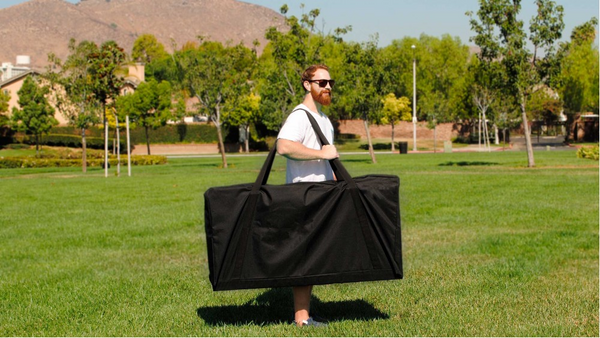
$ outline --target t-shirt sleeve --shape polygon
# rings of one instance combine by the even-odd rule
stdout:
[[[284,139],[296,142],[302,143],[306,134],[306,128],[308,119],[304,111],[295,111],[290,114],[281,129],[278,135],[278,139]]]

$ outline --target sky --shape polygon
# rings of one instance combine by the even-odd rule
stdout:
[[[326,33],[331,32],[336,28],[351,25],[353,30],[344,36],[344,40],[359,42],[369,41],[374,34],[378,34],[380,47],[389,45],[393,40],[405,37],[418,37],[423,33],[431,36],[440,37],[444,34],[449,34],[453,37],[458,37],[464,45],[473,45],[468,39],[474,35],[470,29],[469,20],[465,13],[469,11],[477,12],[479,0],[317,0],[242,0],[245,2],[260,5],[278,11],[284,3],[289,7],[288,15],[298,16],[317,8],[321,11],[317,21],[317,27]],[[555,0],[556,4],[564,6],[564,16],[563,20],[565,24],[561,41],[568,41],[573,28],[589,20],[593,17],[599,17],[599,0]],[[519,18],[524,21],[526,28],[536,8],[534,0],[522,0],[522,9]],[[28,0],[0,0],[0,8],[8,7]],[[74,4],[80,0],[67,0]],[[304,10],[300,7],[304,3]]]

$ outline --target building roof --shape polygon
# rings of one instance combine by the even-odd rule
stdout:
[[[22,73],[4,81],[1,81],[0,84],[0,88],[1,88],[12,83],[25,78],[30,75],[40,75],[40,73],[34,70],[29,70],[27,71],[28,72]]]

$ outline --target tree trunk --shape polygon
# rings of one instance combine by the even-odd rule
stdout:
[[[491,151],[491,147],[489,137],[489,133],[487,125],[487,121],[486,110],[488,109],[484,109],[482,112],[483,122],[482,120],[484,131],[483,129],[484,137],[484,146],[487,150],[489,152]]]
[[[82,172],[85,173],[87,172],[87,146],[85,133],[86,129],[84,128],[81,129],[82,143]]]
[[[391,149],[392,153],[396,152],[395,151],[395,144],[394,140],[395,132],[394,124],[395,124],[393,120],[392,119],[391,128],[392,128],[391,135],[391,142],[392,140]]]
[[[438,123],[434,124],[434,153],[438,152],[437,151],[437,124]]]
[[[521,106],[523,125],[526,143],[527,154],[528,158],[528,167],[535,167],[535,164],[533,150],[532,146],[530,130],[526,113],[525,103],[525,99],[522,95],[521,100]]]
[[[104,134],[104,161],[105,177],[108,177],[108,125],[106,115],[105,107],[105,103],[103,101],[102,108],[103,114]]]
[[[218,139],[219,145],[219,150],[221,154],[223,166],[223,168],[227,168],[227,162],[225,152],[224,144],[222,134],[221,126],[219,123],[217,126],[216,124],[217,130]]]
[[[149,128],[147,125],[145,128],[145,132],[147,147],[147,154],[150,155],[151,155],[150,145],[149,140]]]
[[[499,145],[499,130],[496,124],[493,125],[495,137],[495,144],[498,145]]]
[[[116,140],[116,144],[117,168],[117,176],[120,176],[121,156],[120,158],[120,144],[119,125],[118,118],[116,114],[115,113],[115,118],[116,126],[115,130]]]
[[[36,150],[36,156],[37,156],[41,155],[39,153],[39,136],[36,132],[35,136]]]
[[[369,129],[368,122],[365,118],[364,120],[363,120],[366,132],[368,143],[369,154],[370,154],[372,161],[375,165],[377,162],[376,158],[375,156]]]
[[[245,140],[245,152],[248,153],[249,153],[249,140],[250,136],[249,125],[245,126],[246,135]]]

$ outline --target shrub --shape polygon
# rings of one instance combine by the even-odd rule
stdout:
[[[0,158],[0,169],[19,168],[36,168],[59,167],[82,167],[82,162],[81,158],[77,159],[54,158],[34,157],[6,157],[4,158]],[[167,159],[165,156],[151,155],[136,155],[131,157],[131,164],[136,166],[141,165],[156,165],[167,164]],[[102,167],[104,161],[102,157],[87,158],[87,167]],[[109,162],[111,166],[116,166],[118,162],[117,156],[109,156]],[[121,155],[121,163],[123,166],[127,166],[127,156]]]
[[[467,135],[467,137],[459,135],[455,137],[454,137],[451,139],[452,143],[457,143],[468,144],[470,143],[470,139]]]
[[[579,158],[590,159],[598,161],[599,159],[599,146],[597,145],[595,146],[585,147],[581,147],[577,152],[577,157]]]
[[[341,133],[337,135],[336,134],[336,138],[342,140],[352,140],[361,139],[360,135],[359,134],[345,133]]]
[[[211,124],[176,124],[174,125],[167,125],[154,130],[149,131],[150,144],[195,143],[217,143],[217,135],[216,128]],[[144,128],[139,127],[130,130],[130,139],[132,144],[146,144],[145,132]],[[49,134],[62,134],[78,136],[80,139],[81,130],[68,126],[59,126],[51,129]],[[92,137],[103,139],[103,129],[95,127],[87,130],[86,135]],[[120,139],[126,142],[126,132],[124,128],[120,128]],[[229,130],[226,128],[223,129],[224,139],[229,134]]]
[[[43,135],[40,140],[40,145],[59,147],[80,148],[82,147],[81,138],[80,136],[64,134],[50,134],[46,135]],[[92,149],[104,149],[104,138],[98,137],[86,137],[86,147]],[[35,144],[35,137],[28,135],[20,135],[14,138],[24,144],[33,145]],[[122,154],[126,152],[126,140],[122,139],[119,141]],[[109,148],[112,149],[113,145],[116,140],[113,138],[109,138]]]
[[[18,150],[24,149],[28,149],[30,146],[26,144],[23,144],[18,143],[14,144],[8,144],[4,147],[7,149]]]

